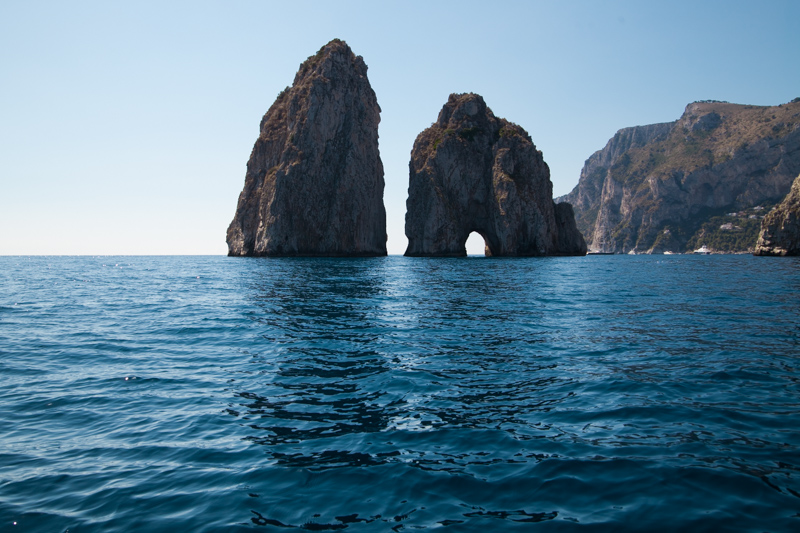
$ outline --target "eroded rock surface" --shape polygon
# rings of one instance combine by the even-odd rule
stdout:
[[[553,201],[549,169],[525,129],[493,115],[479,94],[452,94],[435,123],[417,137],[411,155],[409,193],[406,216],[407,256],[466,256],[465,242],[472,231],[479,233],[486,241],[487,255],[501,256],[580,255],[586,254],[586,243],[576,227],[571,207],[567,205],[556,207]]]
[[[754,254],[762,256],[795,256],[800,255],[800,175],[794,181],[789,193],[782,203],[775,207],[762,221],[762,227]]]
[[[262,119],[259,134],[248,161],[244,189],[240,195],[235,216],[226,233],[230,256],[365,256],[386,255],[386,218],[383,200],[384,185],[383,168],[378,149],[378,131],[380,108],[367,77],[367,67],[362,57],[354,54],[345,42],[335,39],[323,47],[301,65],[292,85],[281,93]]]

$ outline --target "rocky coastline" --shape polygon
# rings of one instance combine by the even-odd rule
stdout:
[[[406,256],[464,256],[466,239],[473,232],[483,236],[488,256],[529,256],[640,253],[755,253],[759,255],[792,255],[796,253],[796,192],[786,196],[800,169],[800,98],[778,106],[751,106],[712,101],[690,103],[678,121],[622,129],[585,163],[574,191],[553,201],[549,168],[524,128],[494,115],[479,94],[451,94],[435,122],[417,136],[411,153],[405,230],[409,241]],[[378,146],[379,104],[367,78],[367,65],[345,42],[335,38],[301,64],[292,85],[281,92],[261,120],[259,134],[248,160],[244,186],[227,232],[228,256],[386,256],[386,213],[383,201],[384,173]]]
[[[556,200],[572,203],[577,223],[593,252],[638,253],[690,252],[705,245],[719,252],[751,252],[755,246],[761,220],[768,210],[786,195],[794,178],[800,171],[800,99],[777,106],[754,106],[715,102],[697,102],[687,106],[681,118],[674,122],[621,129],[601,150],[586,160],[578,184],[572,192]]]

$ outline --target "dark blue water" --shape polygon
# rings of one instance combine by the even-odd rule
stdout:
[[[449,531],[612,530],[800,531],[800,261],[746,256],[601,256],[541,259],[236,259],[220,257],[0,258],[0,531],[283,531],[289,528],[362,532],[445,528]]]

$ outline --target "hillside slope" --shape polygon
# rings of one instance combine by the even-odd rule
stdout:
[[[682,252],[705,245],[715,251],[738,252],[752,250],[756,243],[761,219],[768,209],[782,200],[800,170],[800,98],[778,106],[754,106],[715,102],[698,102],[689,104],[680,119],[674,122],[621,129],[601,150],[586,161],[578,184],[572,192],[555,200],[573,204],[578,226],[592,251],[623,253],[645,253]]]

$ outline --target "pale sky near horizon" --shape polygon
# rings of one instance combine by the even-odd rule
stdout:
[[[485,3],[472,1],[338,2],[57,2],[0,0],[0,255],[226,254],[225,231],[233,216],[260,120],[283,87],[290,85],[300,63],[334,37],[342,39],[369,65],[368,75],[381,107],[380,149],[385,171],[388,248],[391,255],[405,251],[404,221],[410,151],[417,135],[434,121],[451,92],[479,92],[496,115],[525,127],[550,167],[556,197],[575,187],[584,161],[623,127],[676,120],[690,101],[713,99],[753,105],[776,105],[800,96],[800,1],[529,1]]]

